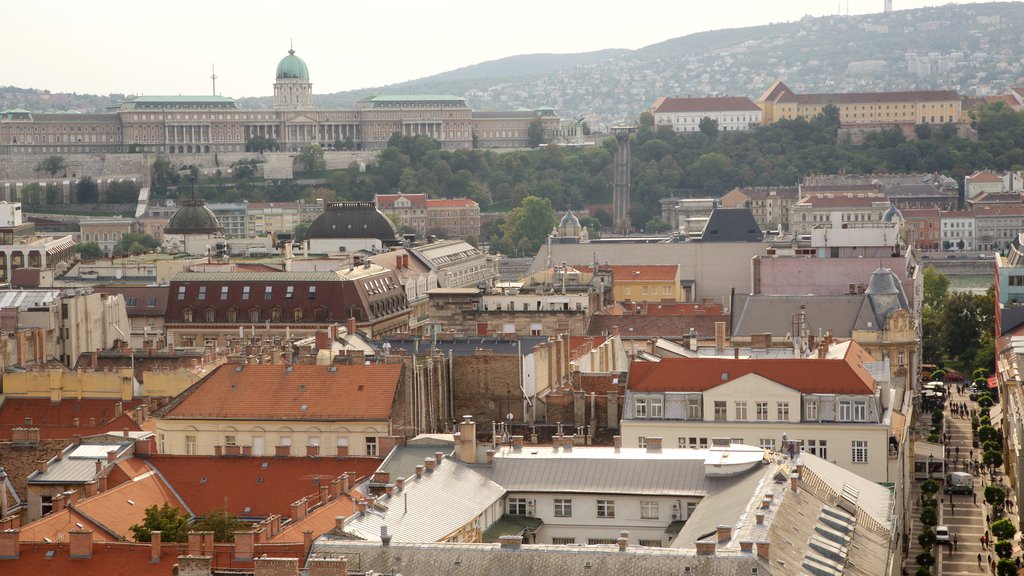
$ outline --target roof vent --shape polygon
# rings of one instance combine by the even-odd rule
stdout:
[[[247,514],[251,513],[252,510],[251,507],[247,506],[243,509],[243,513]]]
[[[235,370],[236,373],[238,373],[242,371],[242,366],[236,366],[234,370]]]
[[[267,469],[269,464],[269,463],[265,461],[261,463],[261,469]]]
[[[332,373],[336,373],[337,371],[337,367],[335,366],[330,366],[329,368],[329,372]]]
[[[727,372],[723,372],[721,375],[721,381],[726,382],[729,380],[729,377]]]
[[[128,499],[127,502],[129,505],[134,506],[135,504],[134,500]]]
[[[256,483],[257,485],[261,485],[263,482],[263,477],[261,476],[256,478]]]
[[[293,371],[293,366],[287,366],[286,369],[286,373],[292,373]]]
[[[300,406],[300,411],[305,412],[308,410],[308,405],[304,404]]]
[[[204,484],[207,482],[208,478],[207,476],[203,476],[200,480],[200,484]]]

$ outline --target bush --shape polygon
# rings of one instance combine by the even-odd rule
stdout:
[[[994,451],[1001,451],[1001,446],[997,441],[993,440],[988,440],[990,441],[983,442],[981,446],[983,452]]]
[[[998,437],[998,432],[993,426],[989,425],[987,426],[980,426],[978,430],[978,436],[982,443],[996,440]]]
[[[931,553],[927,552],[922,552],[917,555],[915,559],[919,566],[924,566],[929,567],[934,565],[935,561],[934,557]]]
[[[934,381],[940,381],[940,382],[944,381],[946,376],[946,372],[941,369],[937,369],[931,373],[931,380]]]
[[[1006,498],[1006,490],[1002,487],[998,485],[989,485],[985,488],[984,495],[985,501],[992,505],[1002,504]]]
[[[980,380],[984,380],[988,377],[989,373],[988,374],[988,369],[984,368],[976,368],[972,373],[972,378],[976,381]]]
[[[983,394],[978,396],[977,403],[981,409],[986,410],[992,407],[994,403],[992,397],[988,394]]]
[[[932,413],[931,419],[933,426],[941,424],[944,418],[944,413],[940,411],[936,411]]]
[[[986,415],[979,418],[975,417],[973,420],[973,426],[976,430],[980,426],[991,426],[991,421],[990,416]]]
[[[916,572],[915,571],[915,576],[932,576],[930,569],[924,566],[919,566]]]
[[[1006,540],[998,540],[994,545],[994,549],[997,554],[1000,558],[1008,558],[1012,555],[1013,549],[1013,542]]]
[[[992,523],[990,527],[992,534],[999,540],[1009,540],[1014,536],[1016,529],[1010,520],[1006,519],[1002,519]]]
[[[938,500],[934,497],[928,497],[926,496],[922,504],[922,509],[927,508],[933,508],[938,509]]]
[[[936,535],[934,531],[931,527],[924,527],[918,535],[918,542],[921,547],[926,550],[930,550],[936,543]]]
[[[933,432],[928,435],[927,440],[928,442],[933,443],[939,443],[940,439],[938,434]]]
[[[923,525],[931,527],[937,525],[937,512],[935,508],[931,507],[927,507],[922,509],[920,516],[920,519]]]
[[[938,491],[939,487],[937,482],[933,479],[928,479],[921,483],[921,490],[925,495],[930,496],[934,494]]]
[[[1014,576],[1017,574],[1017,570],[1015,561],[1009,558],[1001,558],[997,563],[997,576]]]
[[[983,462],[985,465],[998,467],[1003,465],[1003,460],[1001,452],[997,451],[986,451],[983,456]]]

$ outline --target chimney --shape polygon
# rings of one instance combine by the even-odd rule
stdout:
[[[307,564],[308,572],[308,576],[346,576],[348,573],[347,558],[310,558]]]
[[[373,476],[373,482],[386,484],[390,482],[390,472],[375,472]]]
[[[755,513],[756,523],[758,525],[763,525],[764,523],[765,514],[764,512],[759,510]]]
[[[422,477],[424,474],[425,470],[425,466],[421,464],[422,465],[417,465],[415,468],[415,473],[417,477]]]
[[[766,561],[770,561],[770,541],[759,541],[756,543],[757,551],[757,555]]]
[[[294,502],[290,506],[290,517],[294,522],[302,519],[306,516],[307,506],[307,502],[306,498],[303,498]]]
[[[459,426],[460,431],[459,436],[459,457],[463,462],[471,464],[476,463],[476,425],[472,418],[472,415],[464,415],[463,420]]]
[[[317,329],[315,335],[315,345],[317,349],[322,350],[330,350],[331,346],[331,340],[328,331],[323,329]]]
[[[573,443],[574,437],[573,435],[563,435],[561,440],[564,453],[565,452],[571,452],[573,447]]]
[[[85,492],[84,497],[89,498],[96,495],[98,487],[97,482],[95,480],[85,483]]]
[[[78,490],[70,490],[64,493],[67,499],[67,505],[70,506],[76,505],[80,497]]]
[[[800,477],[802,477],[802,472],[804,468],[804,464],[802,462],[798,462],[795,467],[796,474]]]
[[[341,515],[335,517],[335,531],[339,533],[344,532],[345,520],[345,516]]]
[[[441,464],[444,458],[444,453],[439,451],[438,451],[434,453],[435,460],[437,465]]]
[[[424,458],[424,463],[427,472],[433,472],[436,465],[435,459],[428,457]]]
[[[299,573],[299,559],[295,558],[279,558],[261,557],[254,560],[254,576],[297,576]]]
[[[42,474],[47,472],[48,468],[48,461],[44,460],[42,461],[38,461],[36,469],[38,473]]]
[[[346,472],[341,475],[341,492],[346,495],[350,489],[350,474]]]
[[[620,536],[617,540],[617,544],[620,551],[625,551],[627,548],[629,540],[628,535],[629,537],[629,531],[621,531]]]
[[[613,444],[616,452],[618,452],[621,448],[622,442],[622,438],[620,435],[616,435],[614,436],[613,437]]]
[[[405,486],[406,479],[403,477],[398,477],[395,481],[395,485],[397,490],[399,491],[404,490]]]
[[[662,437],[646,437],[646,447],[648,453],[656,453],[661,452],[662,448]]]
[[[719,542],[726,542],[730,540],[732,531],[731,526],[725,524],[717,526],[717,538]]]
[[[187,556],[177,556],[177,571],[173,572],[179,576],[209,576],[212,571],[212,556],[187,555]]]
[[[204,531],[200,533],[202,539],[203,553],[206,555],[213,555],[214,549],[215,536],[214,532],[210,531]]]
[[[93,548],[92,544],[93,534],[91,530],[73,530],[69,532],[69,548],[70,558],[75,559],[87,559],[92,557]]]
[[[158,530],[151,532],[151,555],[150,564],[156,564],[160,562],[162,543],[162,532]]]
[[[749,540],[741,540],[739,543],[741,553],[749,554],[753,554],[753,548],[754,542]]]
[[[393,484],[389,484],[385,486],[385,491],[388,497],[393,497],[395,493],[396,486]]]
[[[192,556],[198,556],[202,554],[202,535],[198,532],[188,532],[187,551],[187,555]]]
[[[308,556],[312,546],[313,540],[313,534],[311,530],[304,530],[303,533],[303,548],[302,559]]]
[[[358,512],[361,516],[364,515],[367,509],[367,504],[365,500],[358,501],[356,506]]]
[[[518,452],[522,451],[523,445],[523,441],[524,437],[521,435],[513,435],[511,438],[513,451]]]
[[[726,322],[715,322],[715,342],[716,352],[720,354],[726,347]]]
[[[53,496],[51,500],[52,508],[52,512],[58,512],[62,511],[65,507],[66,501],[64,494],[58,494]]]
[[[112,463],[116,461],[116,458],[117,454],[115,450],[111,450],[106,452],[107,460],[108,463]]]
[[[487,464],[493,464],[496,451],[493,449],[488,449],[486,452],[486,458]]]
[[[521,547],[522,543],[522,536],[518,535],[504,535],[499,537],[500,547],[502,549],[508,550],[509,549],[516,549]]]
[[[11,529],[0,531],[0,559],[18,559],[20,552],[20,529]]]
[[[346,325],[347,331],[349,335],[354,335],[356,332],[356,321],[355,317],[351,317],[347,320]]]
[[[696,548],[696,553],[699,555],[715,555],[716,546],[716,542],[713,540],[703,540],[695,542]]]
[[[392,539],[392,537],[389,533],[386,525],[381,525],[380,532],[381,544],[386,547],[389,546]]]
[[[91,362],[92,368],[94,371],[98,369],[98,357],[99,349],[97,349],[92,352],[91,357]]]
[[[59,461],[62,459],[62,454],[63,454],[62,450],[59,449],[55,451],[55,453],[54,460]]]
[[[127,428],[123,428],[122,433],[124,438],[130,438],[130,430]]]
[[[790,487],[793,492],[798,492],[798,486],[799,474],[793,472],[790,476]]]

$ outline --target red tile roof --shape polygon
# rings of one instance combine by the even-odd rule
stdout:
[[[425,194],[381,194],[375,196],[375,201],[379,210],[385,210],[393,208],[395,201],[403,197],[409,201],[412,206],[421,208],[426,206],[427,199]]]
[[[760,111],[759,107],[747,97],[716,97],[694,98],[674,98],[664,97],[655,102],[653,113],[723,112],[736,111]]]
[[[328,366],[306,365],[256,365],[224,364],[181,394],[156,415],[163,418],[313,420],[387,420],[390,415],[402,369],[402,364],[338,365]]]
[[[7,396],[0,405],[0,440],[10,440],[12,428],[29,426],[40,429],[40,439],[66,439],[76,435],[87,435],[126,428],[135,431],[140,429],[127,414],[115,418],[115,404],[120,400],[112,399],[84,399],[80,400],[68,399],[53,403],[47,398],[22,398]],[[140,401],[122,402],[123,411],[127,412],[139,405]],[[76,417],[79,422],[77,427],[73,426],[73,421]],[[31,425],[26,424],[26,418],[31,418]],[[96,425],[89,426],[93,418]]]
[[[427,208],[468,207],[477,206],[476,202],[470,199],[431,199],[427,201]]]
[[[634,362],[630,367],[629,388],[634,391],[703,392],[748,374],[756,374],[804,393],[827,394],[874,394],[876,382],[862,364],[874,360],[863,348],[851,341],[843,359],[744,359],[720,358],[664,358],[659,362]]]
[[[679,265],[614,265],[610,266],[601,266],[601,270],[611,270],[614,283],[626,282],[675,281],[679,273]],[[575,266],[582,272],[593,272],[593,268],[588,266]]]
[[[978,182],[1001,183],[1003,178],[989,171],[980,171],[968,176],[968,179],[972,182]]]
[[[159,471],[196,514],[201,515],[213,509],[226,507],[233,515],[263,517],[273,514],[289,515],[290,504],[301,498],[318,492],[319,486],[347,472],[354,472],[356,476],[350,479],[350,485],[354,485],[363,478],[373,473],[380,464],[381,459],[368,457],[328,458],[226,457],[154,455],[148,457],[148,462]]]
[[[280,532],[269,539],[269,543],[303,542],[305,530],[311,531],[314,539],[336,528],[336,517],[341,516],[348,517],[355,513],[356,507],[352,499],[347,496],[343,495],[312,511],[302,520],[290,523]]]
[[[611,314],[634,314],[638,308],[642,315],[655,316],[689,316],[722,315],[722,308],[721,304],[708,304],[673,302],[658,303],[654,302],[623,302],[621,306],[621,312],[615,312]]]

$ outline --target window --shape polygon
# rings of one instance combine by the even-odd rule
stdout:
[[[366,437],[365,443],[366,453],[367,456],[377,456],[378,447],[377,438],[375,437]]]
[[[186,435],[185,439],[186,447],[186,455],[197,455],[197,436],[193,435]]]
[[[789,402],[777,402],[777,420],[782,421],[789,421]]]
[[[52,496],[48,495],[42,495],[40,499],[40,514],[43,515],[49,514],[52,510]]]
[[[249,300],[250,292],[250,286],[244,286],[242,292],[242,299],[245,300]]]
[[[215,322],[216,318],[216,310],[213,308],[207,308],[205,311],[205,320],[207,323],[211,323]]]
[[[291,300],[289,299],[293,299],[294,291],[294,286],[290,285],[286,287],[286,294],[285,298]]]
[[[850,401],[839,401],[839,415],[838,419],[841,421],[849,421],[851,418],[852,406]]]
[[[818,401],[815,399],[808,399],[805,403],[805,419],[811,421],[818,420]]]
[[[664,414],[664,402],[663,398],[659,397],[650,398],[650,414],[651,418],[662,418]]]
[[[256,323],[260,321],[260,310],[257,308],[252,308],[249,312],[249,322]]]
[[[612,545],[617,544],[617,539],[595,538],[588,538],[587,542],[589,546],[590,545]]]
[[[692,449],[700,449],[707,448],[707,438],[689,437],[689,447]]]
[[[220,296],[220,300],[227,300],[228,296],[228,286],[223,286],[221,287]]]
[[[556,498],[554,501],[554,517],[572,517],[572,499],[560,499]]]
[[[552,544],[557,545],[573,545],[576,543],[576,539],[573,537],[552,537]]]
[[[744,421],[748,419],[747,410],[747,401],[736,401],[735,404],[735,419],[738,421]]]
[[[901,350],[898,354],[898,361],[897,359],[898,366],[904,366],[905,364],[905,353]]]
[[[185,299],[186,286],[179,286],[178,291],[178,298],[177,296],[178,301],[184,301]]]
[[[226,315],[228,322],[237,322],[237,308],[231,307],[227,309]]]
[[[646,418],[648,413],[647,408],[647,398],[636,398],[634,406],[635,406],[635,418]]]
[[[759,445],[762,449],[771,450],[775,450],[775,439],[767,438],[763,438],[759,440]]]
[[[641,500],[641,519],[659,519],[659,502],[655,500]]]
[[[280,438],[280,445],[283,446],[291,446],[292,444],[292,439],[290,435],[282,435]]]
[[[506,504],[506,512],[508,515],[525,516],[527,515],[527,502],[525,498],[508,498]]]
[[[265,298],[264,296],[265,301],[267,301],[271,300],[272,296],[273,287],[271,286],[266,286],[265,289]]]
[[[646,437],[644,436],[638,436],[638,447],[641,448],[645,448],[647,447],[646,442]]]
[[[823,459],[827,459],[827,440],[806,440],[804,444],[806,451]]]
[[[867,441],[859,440],[854,440],[852,443],[852,447],[851,462],[857,464],[864,464],[868,463],[868,448]]]
[[[198,300],[203,301],[206,299],[206,291],[207,287],[205,286],[199,286]]]
[[[768,402],[756,402],[756,419],[759,421],[768,421]]]
[[[185,322],[192,322],[193,318],[193,310],[190,308],[186,308],[182,310],[182,320]]]
[[[615,518],[614,504],[614,500],[597,500],[597,518]]]
[[[661,540],[643,539],[639,539],[639,546],[650,547],[660,547],[663,545]]]
[[[154,296],[150,296],[147,302],[147,307],[156,307],[157,298]]]
[[[723,421],[727,420],[727,405],[726,401],[714,401],[714,420],[719,421]]]
[[[349,453],[349,438],[346,436],[339,436],[336,440],[336,448],[338,456],[347,456]]]
[[[307,440],[307,446],[312,446],[319,447],[320,445],[320,437],[318,436],[309,436]]]
[[[293,311],[293,319],[296,321],[302,321],[304,317],[304,310],[300,307],[296,307]]]
[[[867,420],[866,412],[867,408],[866,402],[858,401],[853,404],[853,419],[856,421],[863,421]]]
[[[224,445],[227,446],[235,446],[237,445],[236,440],[236,436],[232,435],[226,435],[224,438]]]
[[[315,299],[316,295],[316,287],[315,285],[311,285],[308,289],[308,299]]]

